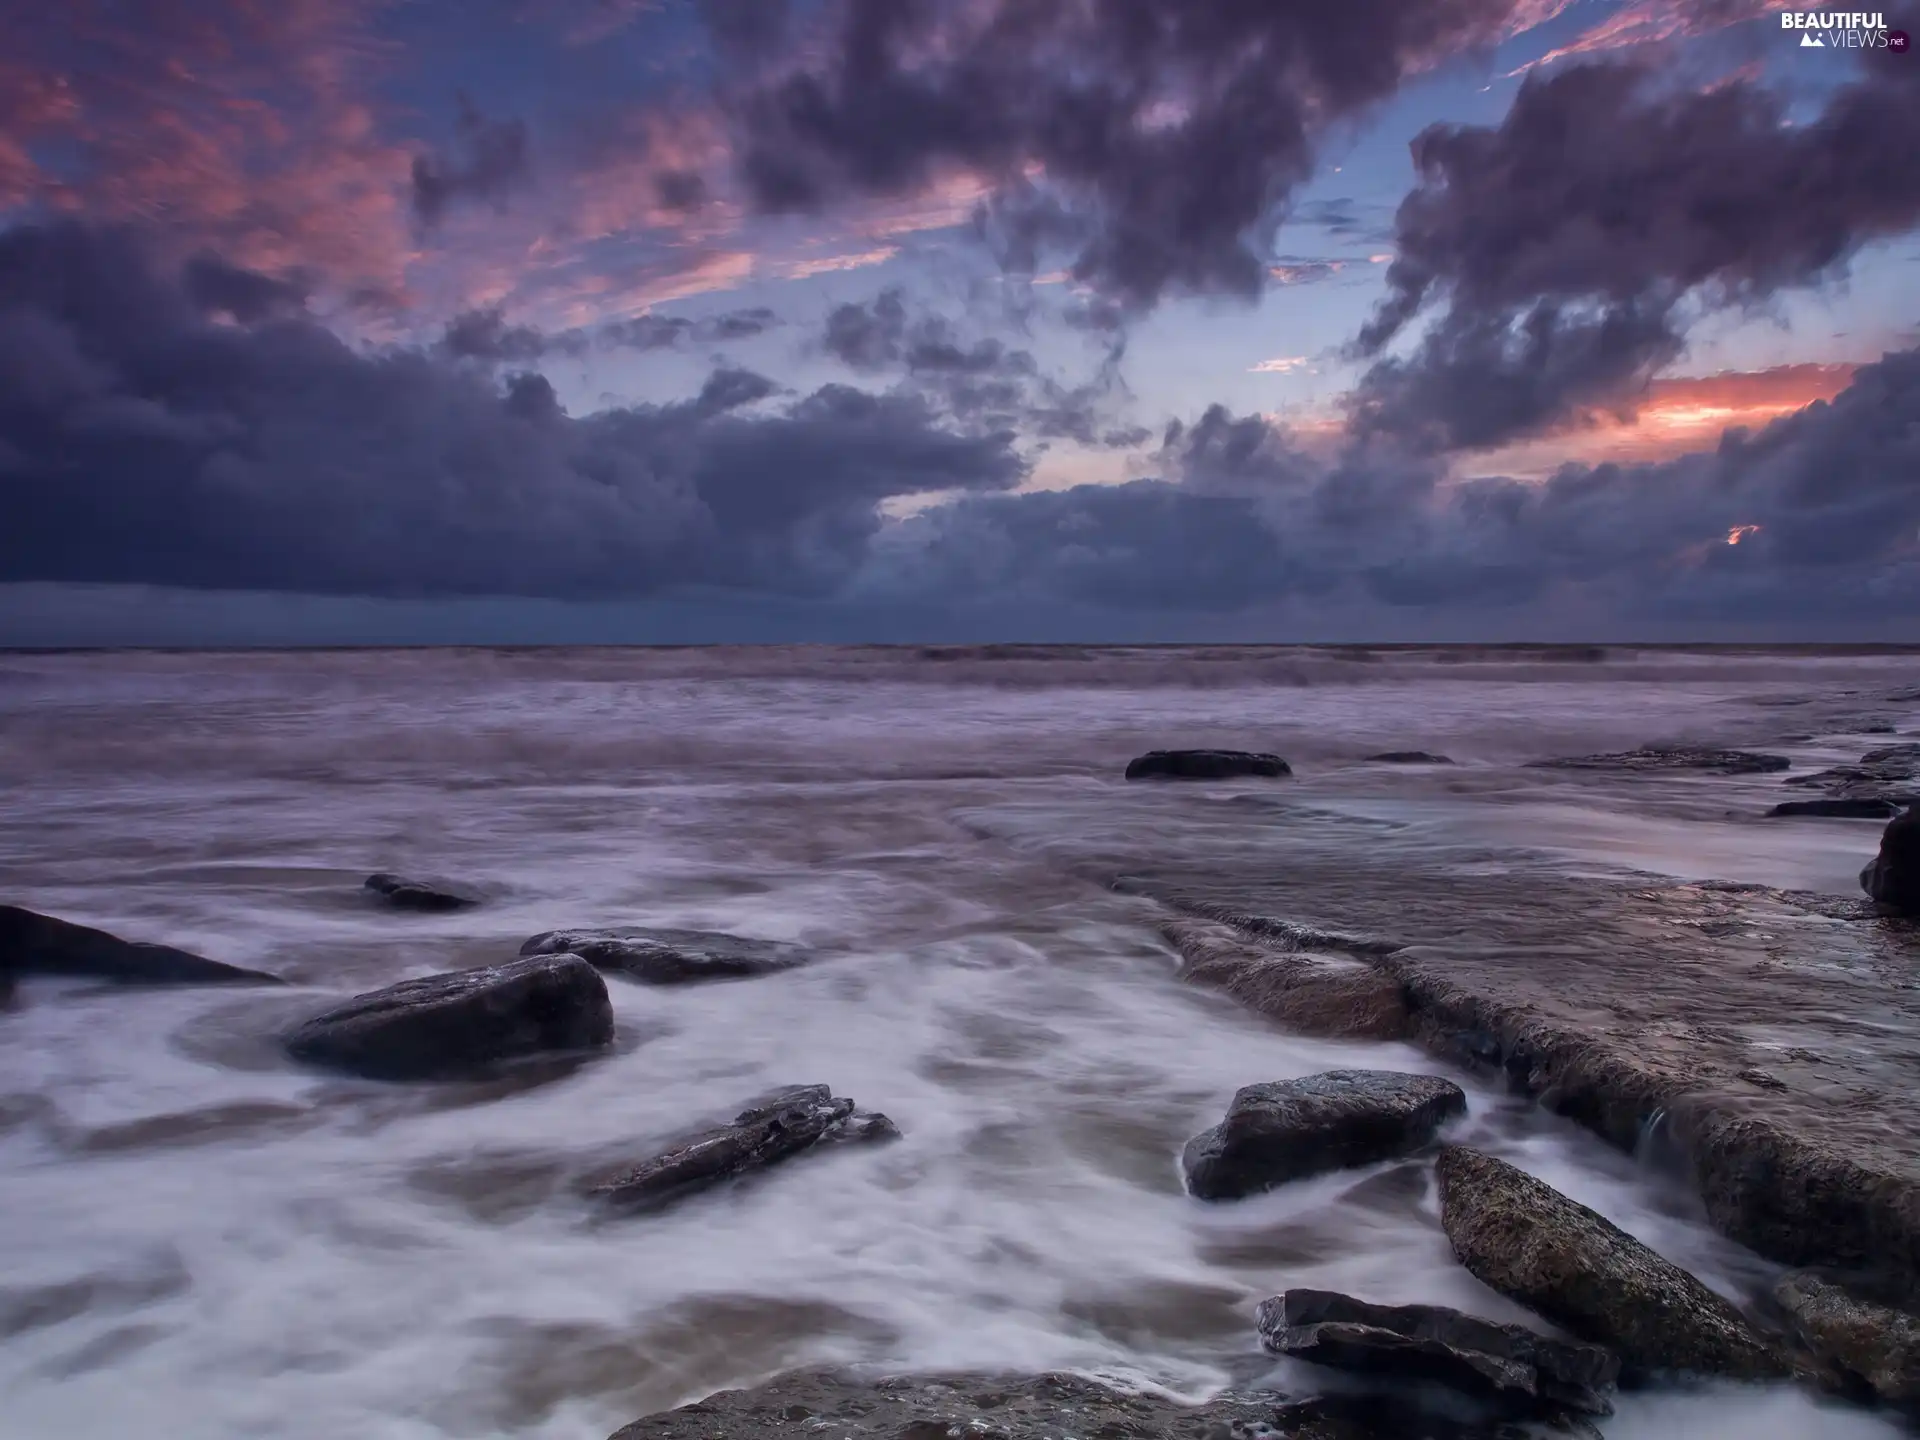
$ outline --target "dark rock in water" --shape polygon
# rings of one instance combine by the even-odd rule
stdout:
[[[1739,750],[1687,747],[1648,747],[1624,752],[1559,758],[1529,762],[1533,768],[1614,770],[1633,773],[1679,771],[1697,771],[1733,775],[1771,773],[1790,769],[1791,762],[1787,757]]]
[[[1274,754],[1216,750],[1157,750],[1138,757],[1128,764],[1125,779],[1164,778],[1212,780],[1245,776],[1282,777],[1291,775],[1291,768],[1285,760]]]
[[[861,1437],[865,1440],[1124,1440],[1507,1440],[1517,1432],[1507,1427],[1421,1414],[1396,1396],[1330,1396],[1288,1405],[1278,1395],[1227,1395],[1193,1406],[1160,1395],[1116,1390],[1089,1379],[1061,1374],[909,1376],[870,1381],[829,1373],[788,1374],[755,1388],[719,1392],[700,1401],[639,1419],[620,1430],[610,1440],[757,1440]]]
[[[1864,1390],[1885,1403],[1909,1407],[1920,1404],[1920,1317],[1858,1298],[1813,1272],[1793,1272],[1781,1278],[1773,1289],[1774,1298],[1791,1319],[1795,1333],[1810,1353],[1850,1388]]]
[[[1889,823],[1882,835],[1878,855],[1861,873],[1861,886],[1875,903],[1906,914],[1920,915],[1920,806],[1907,810]]]
[[[1266,1350],[1339,1369],[1412,1380],[1430,1380],[1529,1411],[1542,1407],[1595,1415],[1611,1414],[1608,1393],[1618,1379],[1618,1359],[1602,1347],[1552,1339],[1520,1326],[1491,1322],[1445,1307],[1423,1305],[1379,1306],[1332,1292],[1295,1288],[1260,1304],[1257,1324]]]
[[[480,902],[476,898],[430,883],[381,872],[368,876],[363,886],[378,896],[387,904],[395,908],[421,912],[445,912],[474,907]]]
[[[469,1074],[501,1061],[550,1052],[584,1051],[606,1046],[614,1036],[613,1012],[604,981],[593,967],[575,955],[529,957],[504,964],[418,978],[360,996],[304,1022],[285,1037],[286,1049],[298,1060],[380,1079],[448,1078]]]
[[[1383,752],[1366,757],[1367,761],[1377,763],[1425,765],[1451,765],[1456,763],[1447,756],[1416,750]]]
[[[1785,802],[1775,805],[1767,812],[1770,817],[1801,817],[1867,819],[1884,820],[1897,815],[1902,807],[1889,800],[1878,798],[1857,799],[1828,799]]]
[[[813,952],[800,946],[715,932],[662,928],[626,928],[614,930],[580,930],[547,932],[528,939],[521,948],[521,955],[574,953],[598,967],[647,984],[668,985],[753,977],[798,967],[814,959]]]
[[[1247,1086],[1236,1093],[1223,1123],[1191,1139],[1182,1158],[1189,1193],[1206,1200],[1238,1198],[1327,1171],[1375,1163],[1407,1154],[1432,1141],[1445,1121],[1466,1113],[1465,1093],[1456,1085],[1438,1076],[1355,1070],[1327,1072],[1295,1080]]]
[[[165,945],[126,941],[106,932],[50,917],[20,907],[0,905],[0,972],[102,979],[127,984],[283,984],[277,976],[220,962]]]
[[[1442,1223],[1457,1258],[1482,1282],[1583,1339],[1615,1350],[1630,1378],[1668,1370],[1751,1380],[1785,1376],[1789,1367],[1774,1346],[1755,1332],[1728,1301],[1588,1208],[1507,1163],[1465,1147],[1448,1146],[1437,1161]]]
[[[1837,799],[1880,799],[1903,805],[1920,804],[1920,743],[1879,747],[1864,753],[1858,762],[1790,778],[1784,783],[1816,789]]]
[[[661,1208],[698,1191],[779,1163],[824,1144],[885,1142],[901,1138],[898,1128],[883,1114],[856,1111],[854,1100],[833,1096],[827,1085],[794,1086],[753,1101],[728,1124],[700,1132],[619,1173],[590,1185],[588,1194],[624,1209],[645,1210]]]
[[[1372,965],[1349,956],[1310,953],[1271,946],[1221,923],[1181,918],[1162,925],[1162,933],[1182,955],[1181,980],[1220,989],[1244,1005],[1304,1033],[1326,1036],[1363,1036],[1382,1039],[1403,1038],[1411,1028],[1403,987],[1395,978]]]

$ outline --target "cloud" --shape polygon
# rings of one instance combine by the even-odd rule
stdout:
[[[645,352],[678,348],[685,343],[716,344],[754,338],[785,323],[774,311],[765,307],[752,307],[694,319],[648,314],[599,326],[594,332],[597,343],[606,348],[622,348]]]
[[[1326,129],[1391,95],[1406,76],[1506,34],[1519,8],[1510,0],[1359,0],[1343,5],[1248,5],[1236,0],[1148,0],[1126,5],[1088,5],[1075,0],[1007,0],[945,9],[886,0],[850,0],[829,43],[773,78],[760,78],[728,97],[738,131],[738,174],[754,204],[770,212],[816,211],[854,199],[914,195],[962,174],[988,184],[980,225],[1010,265],[1032,272],[1046,253],[1069,253],[1076,277],[1132,308],[1150,304],[1166,293],[1257,294],[1266,283],[1266,253],[1286,197],[1312,172],[1316,142]]]
[[[1250,373],[1293,374],[1306,370],[1310,363],[1310,356],[1293,356],[1291,357],[1276,357],[1261,361],[1248,368]]]
[[[1686,323],[1703,310],[1754,303],[1782,289],[1835,277],[1862,244],[1920,224],[1920,174],[1890,137],[1920,132],[1920,88],[1884,58],[1831,96],[1807,124],[1790,125],[1785,98],[1744,78],[1704,92],[1671,91],[1645,68],[1623,64],[1585,65],[1527,78],[1498,127],[1443,125],[1423,131],[1412,147],[1421,182],[1399,206],[1386,300],[1359,336],[1358,351],[1376,356],[1430,306],[1442,307],[1410,359],[1383,359],[1364,379],[1355,402],[1359,427],[1442,448],[1491,446],[1551,427],[1579,407],[1625,406],[1655,373],[1683,353]]]
[[[499,201],[514,188],[527,182],[530,172],[526,123],[517,119],[489,119],[464,95],[460,96],[453,153],[417,156],[411,170],[413,209],[424,225],[437,225],[451,205],[469,201]]]
[[[301,312],[216,322],[133,234],[62,224],[0,233],[0,507],[0,578],[395,596],[622,596],[713,585],[796,596],[834,592],[861,563],[885,499],[931,487],[961,492],[1009,488],[1026,475],[1006,436],[958,433],[919,399],[832,386],[781,403],[765,377],[724,368],[690,401],[566,416],[545,378],[460,365],[437,349],[354,350]],[[486,320],[469,329],[479,351],[513,349],[512,329]]]

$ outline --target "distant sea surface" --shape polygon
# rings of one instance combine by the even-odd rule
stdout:
[[[1295,838],[1244,793],[1351,820],[1358,865],[1373,826],[1414,827],[1436,857],[1514,853],[1583,873],[1628,871],[1852,894],[1879,827],[1871,822],[1760,823],[1780,776],[1628,778],[1523,768],[1528,760],[1684,739],[1769,749],[1816,768],[1920,727],[1920,655],[1895,651],[1132,648],[0,653],[0,900],[285,975],[294,989],[127,991],[28,979],[0,1031],[0,1437],[598,1440],[634,1416],[801,1365],[1078,1370],[1193,1395],[1276,1379],[1252,1332],[1253,1304],[1292,1284],[1520,1316],[1453,1263],[1428,1185],[1395,1166],[1328,1177],[1215,1208],[1182,1194],[1177,1154],[1242,1085],[1341,1066],[1446,1069],[1411,1046],[1304,1039],[1179,981],[1152,902],[1112,889],[1113,876],[1216,844],[1282,868]],[[398,1087],[297,1069],[270,1038],[300,1015],[395,979],[508,958],[535,931],[602,924],[692,926],[817,945],[819,964],[747,982],[658,990],[610,980],[621,1038],[609,1057],[556,1079]],[[780,1085],[817,1081],[897,1120],[903,1144],[802,1160],[753,1185],[619,1224],[599,1221],[568,1188],[583,1160],[632,1153]],[[1567,1124],[1461,1074],[1472,1101],[1463,1136],[1545,1177],[1731,1294],[1766,1284],[1771,1268],[1721,1238],[1657,1175]],[[1868,1440],[1897,1430],[1782,1389],[1624,1396],[1611,1440]],[[1129,757],[1170,745],[1278,751],[1295,778],[1181,786],[1126,784]],[[455,915],[405,916],[368,905],[359,883],[377,869],[444,877],[479,890],[487,903]],[[1441,751],[1450,768],[1363,764],[1376,750]]]

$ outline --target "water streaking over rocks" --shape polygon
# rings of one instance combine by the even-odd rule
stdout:
[[[1049,1371],[1106,1380],[1150,1419],[1182,1399],[1240,1418],[1256,1392],[1306,1405],[1351,1377],[1264,1350],[1255,1317],[1270,1297],[1309,1290],[1541,1329],[1536,1313],[1473,1278],[1444,1231],[1431,1146],[1214,1204],[1185,1193],[1180,1154],[1247,1087],[1354,1070],[1440,1077],[1467,1095],[1442,1138],[1547,1181],[1753,1317],[1828,1335],[1853,1311],[1811,1282],[1782,1282],[1803,1260],[1740,1245],[1682,1158],[1681,1117],[1605,1107],[1609,1089],[1515,1095],[1496,1025],[1490,1055],[1435,1042],[1431,989],[1400,1005],[1378,980],[1535,978],[1553,1024],[1621,1024],[1575,980],[1604,946],[1634,968],[1678,1064],[1707,1065],[1749,1118],[1901,1115],[1916,1092],[1915,933],[1860,890],[1886,820],[1768,815],[1797,776],[1847,769],[1920,725],[1912,655],[1764,651],[983,649],[0,655],[0,903],[283,980],[282,986],[137,986],[0,968],[0,1393],[0,1435],[600,1439],[639,1417],[782,1374],[998,1376],[1015,1397]],[[459,1080],[385,1082],[298,1063],[282,1038],[358,995],[563,946],[673,934],[685,953],[805,958],[664,985],[594,952],[614,1019],[605,1048],[530,1055]],[[901,1139],[840,1146],[628,1214],[593,1191],[801,1084],[890,1117]],[[1881,1440],[1894,1421],[1789,1384],[1659,1381],[1613,1396],[1608,1440]],[[1292,774],[1128,784],[1127,763],[1157,749],[1283,756]],[[1533,763],[1684,749],[1785,757],[1787,771]],[[369,901],[369,874],[423,879],[481,904],[416,911]],[[1825,1005],[1764,1014],[1770,966],[1818,987]],[[1252,1006],[1319,985],[1297,1028]],[[1910,1161],[1911,1122],[1883,1132],[1889,1165]],[[988,1390],[899,1412],[929,1424]],[[1394,752],[1450,757],[1452,765],[1369,761]]]

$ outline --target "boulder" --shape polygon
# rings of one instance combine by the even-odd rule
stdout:
[[[0,905],[0,973],[50,975],[108,980],[125,984],[282,984],[277,976],[220,962],[165,945],[126,941],[106,932],[54,918],[16,906]]]
[[[408,878],[385,872],[380,872],[367,877],[363,887],[393,908],[419,912],[438,913],[470,908],[478,904],[477,898],[425,881]]]
[[[429,976],[364,994],[304,1022],[285,1037],[286,1050],[298,1060],[380,1079],[450,1078],[479,1071],[497,1062],[543,1053],[585,1051],[609,1045],[615,1025],[605,982],[593,967],[575,955],[529,957],[499,965]]]
[[[1416,750],[1382,752],[1366,757],[1367,761],[1377,763],[1422,765],[1451,765],[1456,763],[1447,756]]]
[[[1465,1114],[1466,1100],[1460,1087],[1440,1077],[1381,1071],[1330,1071],[1290,1081],[1251,1085],[1236,1092],[1224,1122],[1194,1137],[1184,1149],[1183,1162],[1189,1193],[1204,1200],[1239,1198],[1320,1173],[1397,1158],[1430,1143],[1447,1120]]]
[[[1905,811],[1890,822],[1883,833],[1876,858],[1860,873],[1861,885],[1871,899],[1880,905],[1904,914],[1920,915],[1920,805]]]
[[[1155,778],[1213,780],[1245,776],[1282,777],[1292,774],[1291,768],[1285,760],[1274,754],[1219,750],[1156,750],[1136,758],[1126,767],[1125,778],[1129,780]]]
[[[1885,820],[1899,814],[1901,806],[1885,798],[1832,798],[1816,800],[1783,802],[1772,807],[1768,812],[1769,817],[1805,817]]]
[[[654,1210],[732,1179],[767,1168],[823,1145],[883,1142],[901,1138],[898,1128],[883,1114],[857,1111],[854,1100],[833,1096],[827,1085],[805,1085],[786,1088],[751,1102],[730,1123],[691,1135],[633,1166],[589,1184],[589,1195],[625,1210]]]
[[[1619,1375],[1619,1360],[1603,1347],[1552,1339],[1517,1325],[1495,1323],[1444,1307],[1425,1305],[1380,1306],[1333,1292],[1295,1288],[1260,1304],[1256,1318],[1263,1345],[1270,1352],[1340,1369],[1409,1380],[1434,1381],[1524,1412],[1569,1410],[1594,1416],[1612,1413],[1608,1395]]]
[[[1754,1331],[1730,1302],[1593,1211],[1507,1163],[1463,1146],[1443,1148],[1436,1166],[1443,1228],[1460,1262],[1483,1283],[1540,1314],[1577,1337],[1614,1350],[1630,1378],[1668,1370],[1745,1379],[1781,1378],[1789,1370],[1778,1349]]]
[[[1534,768],[1593,769],[1643,773],[1690,771],[1735,775],[1769,773],[1787,770],[1792,763],[1787,757],[1739,750],[1696,747],[1646,747],[1630,751],[1549,759],[1529,763]]]
[[[1795,1334],[1810,1354],[1848,1387],[1869,1392],[1885,1403],[1911,1408],[1920,1403],[1920,1317],[1857,1297],[1815,1273],[1803,1271],[1786,1274],[1775,1285],[1773,1297],[1790,1318]]]
[[[599,968],[646,984],[670,985],[759,976],[797,967],[812,960],[814,953],[800,946],[715,932],[662,928],[624,928],[608,930],[570,930],[541,933],[525,941],[521,955],[577,954]]]

